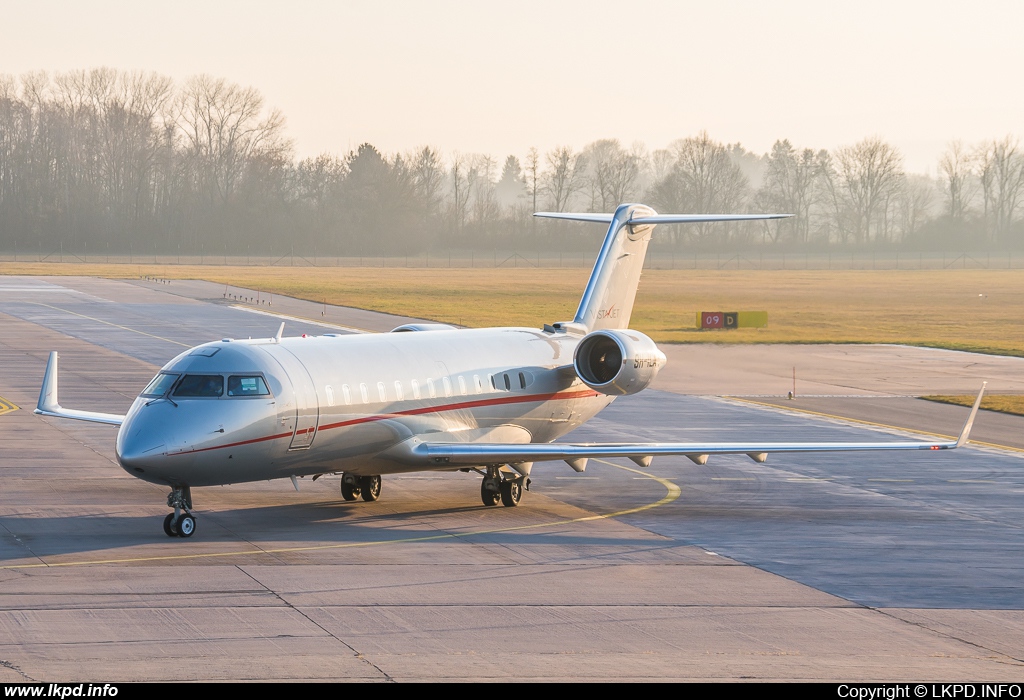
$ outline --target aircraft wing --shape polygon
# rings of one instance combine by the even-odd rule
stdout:
[[[473,466],[559,460],[567,461],[575,469],[582,471],[586,459],[621,457],[628,458],[646,467],[654,456],[684,455],[698,464],[704,464],[711,454],[746,454],[757,462],[764,462],[769,453],[831,452],[897,450],[942,450],[958,448],[967,443],[985,388],[984,383],[959,436],[955,441],[828,442],[639,443],[538,443],[516,444],[482,443],[441,443],[415,438],[405,443],[401,452],[393,455],[401,461],[425,467]]]
[[[35,413],[43,416],[73,419],[119,426],[123,423],[125,416],[121,415],[68,409],[61,407],[58,401],[58,355],[57,351],[52,351],[49,357]]]

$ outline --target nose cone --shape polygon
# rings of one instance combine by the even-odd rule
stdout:
[[[116,456],[123,469],[139,477],[156,468],[166,456],[166,441],[162,435],[149,430],[139,430],[137,426],[133,425],[134,421],[126,421],[119,432],[116,444]]]
[[[115,451],[118,460],[123,469],[134,476],[151,481],[164,481],[162,472],[165,464],[169,441],[167,417],[155,404],[147,407],[143,401],[138,400],[128,413],[117,435]]]

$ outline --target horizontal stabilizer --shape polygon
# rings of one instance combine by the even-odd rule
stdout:
[[[60,406],[58,399],[58,355],[57,351],[51,351],[46,368],[37,406],[33,413],[51,417],[72,419],[120,426],[125,419],[122,415],[66,409]]]
[[[629,225],[652,224],[673,224],[765,220],[789,218],[792,214],[657,214],[655,215],[633,217],[624,222]],[[537,217],[610,224],[615,214],[546,212],[537,212],[533,215]]]

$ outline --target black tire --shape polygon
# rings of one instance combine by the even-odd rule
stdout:
[[[344,475],[341,482],[341,492],[342,496],[345,501],[353,501],[359,498],[361,494],[361,489],[359,485],[346,483]]]
[[[380,475],[364,476],[359,478],[359,487],[361,492],[361,496],[364,501],[371,502],[378,500],[381,492],[382,482]]]
[[[500,491],[488,487],[493,485],[492,480],[488,478],[484,478],[481,483],[481,499],[484,506],[494,506],[498,504],[501,498]]]
[[[194,534],[196,526],[195,520],[193,516],[189,514],[183,514],[176,520],[175,527],[179,537],[188,538]]]
[[[519,504],[522,494],[522,482],[518,479],[509,479],[501,481],[500,494],[500,498],[503,506],[509,507],[513,507]]]
[[[165,518],[163,522],[163,529],[165,533],[168,537],[176,537],[178,534],[174,527],[174,520],[175,516],[174,513],[169,513]]]

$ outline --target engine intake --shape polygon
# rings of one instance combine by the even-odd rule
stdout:
[[[609,395],[625,395],[634,394],[646,388],[665,364],[666,357],[649,337],[637,331],[608,329],[592,332],[584,337],[577,347],[574,357],[574,367],[581,380],[594,390]]]

